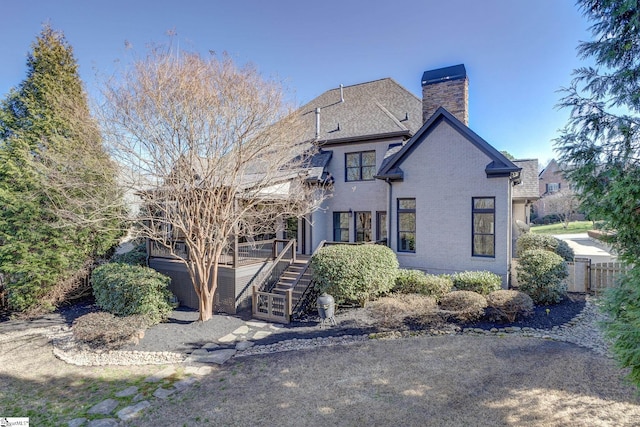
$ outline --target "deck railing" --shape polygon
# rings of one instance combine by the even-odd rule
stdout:
[[[253,264],[267,261],[275,258],[275,255],[278,251],[278,246],[282,247],[282,240],[276,239],[238,243],[236,252],[232,246],[223,252],[219,260],[219,264],[235,267]],[[161,243],[152,241],[150,244],[150,257],[159,258],[175,259],[177,258],[188,259],[189,254],[185,242],[181,241],[174,241],[172,250]]]
[[[291,312],[292,294],[290,291],[283,294],[276,294],[271,292],[277,283],[282,274],[296,259],[296,241],[295,239],[288,241],[278,240],[274,241],[274,249],[278,249],[279,245],[283,245],[282,249],[278,252],[271,266],[264,272],[259,275],[253,287],[252,302],[252,312],[255,317],[266,320],[285,323],[289,323],[289,317]]]

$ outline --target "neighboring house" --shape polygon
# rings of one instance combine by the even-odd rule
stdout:
[[[513,247],[517,236],[516,219],[528,223],[530,206],[537,198],[537,159],[511,161],[468,127],[468,79],[464,64],[425,72],[422,77],[422,101],[390,78],[328,90],[298,110],[307,122],[306,133],[300,141],[316,144],[320,150],[309,164],[309,180],[333,183],[329,196],[319,209],[306,217],[284,221],[279,237],[286,238],[297,237],[299,254],[310,255],[324,241],[351,242],[377,242],[387,244],[397,255],[401,267],[419,269],[435,274],[474,270],[488,270],[501,276],[504,288],[508,286]],[[221,277],[215,307],[231,313],[251,295],[246,291],[265,264],[241,265],[236,258],[242,251],[235,247],[235,258],[228,269],[221,269]],[[174,288],[190,287],[183,274],[173,271]],[[149,265],[167,273],[166,261],[152,255]]]
[[[563,190],[572,188],[570,183],[564,176],[562,165],[553,158],[548,164],[538,175],[538,185],[539,199],[534,205],[535,214],[537,219],[541,219],[545,216],[552,213],[545,207],[545,197],[555,194]]]

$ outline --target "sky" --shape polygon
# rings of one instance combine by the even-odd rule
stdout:
[[[130,62],[135,55],[143,55],[151,43],[170,43],[169,31],[174,33],[173,40],[181,48],[206,54],[210,51],[227,52],[238,64],[253,63],[264,76],[284,81],[292,101],[301,105],[330,89],[390,77],[421,98],[420,79],[424,71],[464,63],[469,77],[469,127],[499,150],[506,150],[517,158],[538,158],[542,167],[558,154],[553,151],[553,141],[567,121],[569,111],[554,108],[562,96],[558,91],[570,84],[573,70],[588,64],[578,57],[576,48],[580,42],[590,40],[589,23],[572,0],[320,0],[316,1],[286,0],[113,0],[107,1],[73,0],[0,0],[0,94],[2,98],[26,77],[26,58],[45,21],[64,33],[79,63],[81,76],[90,95],[99,93],[99,82],[118,66]]]

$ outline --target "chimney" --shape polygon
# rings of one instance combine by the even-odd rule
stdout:
[[[422,78],[423,110],[423,122],[426,122],[435,112],[439,107],[443,107],[466,125],[468,126],[468,79],[464,64],[452,66],[424,72]]]

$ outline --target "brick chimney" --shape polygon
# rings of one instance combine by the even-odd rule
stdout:
[[[468,126],[468,79],[464,64],[452,66],[424,72],[422,78],[423,110],[423,122],[427,121],[439,107],[443,107],[466,125]]]

